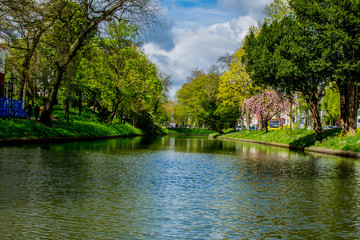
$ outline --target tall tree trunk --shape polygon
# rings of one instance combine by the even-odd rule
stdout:
[[[78,114],[81,115],[82,113],[82,99],[83,95],[82,92],[80,92],[78,102]]]
[[[348,132],[353,134],[356,130],[357,126],[357,114],[359,102],[359,87],[353,84],[349,83],[343,85],[339,87],[340,99],[340,109],[341,113],[340,122],[342,129],[342,134],[346,134]]]
[[[293,105],[291,101],[290,105],[289,114],[289,132],[291,135],[292,125],[292,109]]]
[[[313,118],[313,130],[315,131],[317,140],[321,140],[322,138],[323,131],[321,123],[321,119],[319,113],[319,108],[317,99],[312,99],[307,102],[311,112],[311,114]]]
[[[119,123],[122,124],[123,123],[124,113],[121,107],[120,112],[119,116],[120,115],[119,119]]]
[[[240,125],[242,131],[244,128],[244,114],[242,111],[240,114]]]
[[[116,115],[118,111],[118,109],[119,103],[117,103],[114,107],[112,112],[108,120],[108,124],[111,124]]]
[[[259,126],[259,131],[263,131],[263,125],[264,121],[263,123],[263,117],[261,113],[259,116],[258,122]]]
[[[251,131],[250,130],[251,116],[252,115],[248,114],[246,115],[247,121],[247,126],[248,124],[247,132]]]
[[[68,92],[67,98],[65,102],[65,110],[64,108],[65,112],[65,118],[67,121],[68,122],[69,122],[69,118],[70,102],[70,98],[71,94],[72,93]]]
[[[56,70],[57,73],[56,76],[51,84],[51,85],[48,98],[46,100],[42,113],[41,112],[40,122],[46,125],[51,125],[51,114],[54,106],[56,102],[58,90],[59,89],[63,74],[64,74],[65,67],[57,65]]]
[[[22,63],[21,70],[21,74],[19,82],[19,86],[18,90],[17,99],[21,101],[23,97],[24,93],[24,89],[25,85],[29,79],[30,68],[31,58],[32,58],[34,54],[38,44],[40,41],[42,35],[50,26],[49,24],[47,27],[43,28],[36,32],[35,36],[32,38],[32,42],[29,43],[29,47],[24,57],[24,62]]]
[[[138,116],[139,115],[135,113],[135,115],[133,119],[133,123],[132,126],[137,127]],[[184,124],[185,120],[183,123],[183,127],[185,123]]]
[[[267,120],[263,119],[263,128],[265,129],[265,133],[269,132],[268,131],[268,121],[270,120]]]

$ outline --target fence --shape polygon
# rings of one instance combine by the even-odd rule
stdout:
[[[11,113],[12,116],[10,117],[15,118],[26,118],[27,116],[27,114],[25,110],[24,109],[24,104],[22,101],[14,100],[13,99],[11,103],[11,99],[5,98],[0,98],[0,117],[3,118],[9,118]]]

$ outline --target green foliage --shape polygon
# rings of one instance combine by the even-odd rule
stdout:
[[[98,39],[100,48],[92,48],[81,61],[80,67],[77,73],[77,77],[76,82],[81,83],[81,88],[86,101],[91,103],[99,108],[104,119],[111,123],[117,113],[128,117],[128,121],[136,122],[142,112],[146,111],[151,114],[162,111],[159,110],[159,103],[164,98],[163,93],[163,83],[159,76],[157,68],[139,48],[139,44],[134,40],[136,29],[134,26],[126,22],[118,23],[112,22],[107,30],[108,34],[107,38]],[[96,42],[92,43],[96,46]]]
[[[228,70],[220,77],[218,98],[221,100],[223,105],[227,105],[234,106],[240,109],[244,99],[253,96],[257,92],[258,92],[262,89],[256,86],[255,87],[250,75],[246,73],[245,66],[242,61],[242,57],[244,56],[244,51],[242,47],[234,53],[234,57]]]
[[[204,125],[220,133],[224,127],[228,127],[236,122],[238,115],[238,109],[234,106],[225,106],[218,100],[219,86],[219,76],[216,74],[200,74],[195,77],[188,83],[183,85],[183,86],[177,93],[178,105],[176,108],[177,116],[181,117],[182,121],[186,121],[190,113],[190,123],[193,124]]]
[[[329,136],[321,142],[317,143],[314,147],[331,148],[329,149],[348,151],[360,152],[360,128],[358,128],[356,134],[354,135],[347,135],[343,136],[342,134],[338,133],[337,135],[333,136]]]
[[[213,130],[201,128],[169,128],[164,130],[166,134],[176,134],[193,135],[206,135],[213,134],[214,132]]]
[[[331,76],[329,69],[330,67],[329,62],[324,60],[322,57],[324,49],[322,43],[318,37],[318,33],[310,30],[307,26],[303,25],[294,15],[284,16],[280,21],[272,21],[270,24],[264,23],[258,36],[252,32],[247,36],[244,45],[245,54],[243,60],[246,65],[246,69],[250,74],[255,84],[268,86],[278,91],[283,92],[290,96],[297,92],[301,93],[311,112],[314,119],[314,123],[313,127],[316,133],[317,139],[322,139],[322,134],[321,121],[318,113],[319,104],[320,100],[323,96],[327,81]]]
[[[326,1],[314,0],[290,0],[289,3],[293,10],[299,22],[307,29],[315,35],[322,54],[318,58],[318,62],[322,62],[328,66],[327,70],[330,79],[336,83],[340,96],[341,120],[343,133],[356,131],[356,118],[359,102],[358,96],[359,92],[360,74],[359,76],[360,62],[360,1],[356,0],[330,0]]]
[[[150,135],[157,135],[163,132],[161,127],[157,125],[153,122],[153,118],[151,114],[147,111],[145,110],[140,113],[139,118],[137,122],[137,127],[141,129],[145,132]]]
[[[339,119],[340,115],[340,100],[339,91],[334,87],[330,84],[325,91],[325,94],[322,100],[322,101],[321,105],[322,109],[327,111],[327,113],[325,117],[325,121],[327,124],[334,125],[337,120]]]

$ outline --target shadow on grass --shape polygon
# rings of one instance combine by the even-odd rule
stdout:
[[[310,147],[314,145],[317,141],[315,132],[310,134],[309,134],[296,140],[295,140],[289,144],[291,146],[288,148],[293,149],[298,149],[302,150],[306,148],[306,147]],[[331,129],[327,130],[324,130],[322,137],[322,139],[325,139],[329,137],[334,137],[338,135],[341,131],[341,129]]]

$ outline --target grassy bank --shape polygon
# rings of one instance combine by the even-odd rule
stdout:
[[[169,129],[164,129],[164,132],[167,134],[174,134],[191,135],[205,135],[207,136],[214,133],[214,131],[212,130],[200,128],[167,128]]]
[[[243,139],[259,141],[287,144],[292,148],[303,149],[306,147],[318,147],[331,149],[338,150],[360,152],[360,132],[353,136],[340,136],[340,129],[332,129],[324,131],[324,138],[321,142],[316,140],[316,136],[314,131],[310,131],[302,129],[295,129],[290,132],[289,129],[281,129],[267,132],[252,131],[248,132],[245,130],[235,132],[223,135],[221,136],[226,138]]]
[[[39,137],[43,138],[50,137],[90,137],[97,136],[95,137],[114,136],[137,135],[142,135],[144,132],[128,124],[114,124],[108,125],[103,123],[87,121],[81,121],[75,120],[68,123],[62,120],[54,121],[51,127],[46,126],[37,122],[34,120],[21,119],[11,120],[7,119],[7,120],[0,119],[0,138],[12,138],[35,137]]]
[[[74,112],[71,113],[69,121],[66,120],[63,112],[59,109],[53,112],[54,119],[51,127],[46,126],[38,122],[34,119],[0,119],[0,139],[8,138],[12,139],[28,137],[42,138],[57,137],[95,137],[118,136],[143,135],[145,132],[134,127],[129,124],[121,124],[117,123],[109,124],[99,121],[97,115],[89,110],[84,111],[83,115],[79,115]]]

